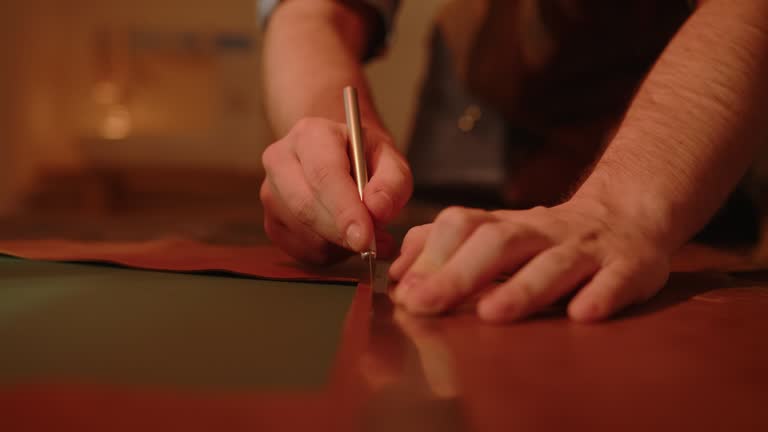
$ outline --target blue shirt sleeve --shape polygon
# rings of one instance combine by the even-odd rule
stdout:
[[[379,54],[386,46],[392,31],[395,16],[399,7],[400,0],[344,0],[350,2],[356,2],[367,6],[371,8],[377,13],[380,24],[375,34],[371,38],[365,61]],[[281,0],[257,0],[258,4],[257,7],[259,22],[262,29],[265,29],[268,24],[269,18],[279,4]]]
[[[263,30],[268,22],[269,18],[278,4],[280,0],[257,0],[257,4],[258,20],[261,27]]]

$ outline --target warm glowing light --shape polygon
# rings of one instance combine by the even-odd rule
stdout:
[[[101,128],[101,133],[103,138],[111,140],[117,140],[126,138],[130,134],[132,127],[132,118],[128,109],[121,106],[112,106],[108,111],[103,121]]]

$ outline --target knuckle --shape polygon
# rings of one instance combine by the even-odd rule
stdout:
[[[317,118],[311,117],[303,117],[296,122],[291,130],[291,133],[300,136],[309,135],[313,134],[316,128],[319,127],[321,120]]]
[[[394,206],[401,207],[409,200],[413,192],[413,185],[412,178],[407,176],[398,169],[396,169],[394,173],[392,173],[386,178],[384,182],[378,182],[377,181],[371,193],[381,193],[386,195]]]
[[[409,165],[403,156],[399,152],[394,149],[385,148],[381,150],[381,158],[386,160],[381,166],[383,171],[375,172],[373,182],[377,184],[377,190],[384,189],[401,199],[402,195],[402,201],[406,201],[412,192],[413,176]]]
[[[498,247],[500,251],[505,251],[514,246],[516,237],[512,230],[506,228],[500,224],[495,222],[493,223],[487,223],[483,224],[477,228],[475,235],[484,241],[490,246]]]
[[[297,145],[315,145],[320,141],[331,141],[340,142],[344,141],[340,130],[336,123],[326,119],[314,117],[304,117],[296,122],[290,133],[295,140]]]
[[[468,209],[458,206],[451,206],[440,212],[440,213],[435,220],[436,225],[453,229],[461,229],[467,227],[471,222],[471,218]]]
[[[498,222],[491,222],[482,224],[478,227],[476,231],[476,235],[480,236],[484,239],[497,239],[503,236],[507,235],[508,230],[504,229]]]
[[[261,156],[262,164],[268,174],[278,165],[278,157],[279,149],[278,151],[279,141],[269,146],[263,151]]]
[[[560,255],[559,258],[571,265],[575,265],[579,263],[589,261],[593,259],[594,253],[594,249],[585,245],[581,244],[576,244],[566,248],[562,248],[565,250],[560,251]]]
[[[404,184],[408,184],[412,183],[413,175],[410,166],[404,157],[400,153],[395,151],[395,155],[396,167],[401,177]]]
[[[428,233],[428,229],[429,225],[421,225],[412,228],[407,232],[403,240],[402,245],[402,250],[407,250],[417,246],[418,244],[422,244]]]
[[[550,262],[560,264],[559,267],[570,267],[570,264],[576,261],[575,257],[578,255],[577,248],[575,247],[561,247],[555,247],[549,250],[546,256]]]
[[[582,263],[588,263],[592,264],[598,262],[598,250],[596,242],[592,241],[585,241],[580,237],[573,241],[562,244],[562,246],[552,250],[553,258],[561,260],[568,266],[573,266]]]
[[[413,176],[410,168],[407,162],[402,157],[398,155],[396,160],[395,169],[395,174],[393,182],[398,191],[408,196],[411,194],[413,181]]]
[[[495,242],[500,245],[504,250],[514,246],[517,241],[521,238],[523,228],[519,227],[513,227],[497,222],[482,224],[478,229],[478,235]]]

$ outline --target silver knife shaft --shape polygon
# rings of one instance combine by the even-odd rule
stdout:
[[[368,181],[368,176],[366,159],[357,93],[355,87],[347,86],[343,91],[346,120],[349,133],[350,148],[352,167],[360,199],[363,200],[363,193]],[[361,256],[364,260],[371,256],[374,261],[376,256],[376,246],[375,237],[372,237],[368,250],[361,252]],[[373,278],[373,271],[370,276]]]

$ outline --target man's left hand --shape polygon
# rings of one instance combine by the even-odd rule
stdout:
[[[404,240],[400,256],[390,267],[390,277],[400,281],[392,293],[393,300],[411,313],[432,314],[445,312],[474,297],[478,297],[477,312],[482,319],[493,322],[504,322],[522,319],[543,310],[565,296],[575,294],[568,304],[568,316],[577,321],[593,321],[603,319],[631,304],[647,300],[660,290],[669,276],[670,252],[666,251],[661,242],[597,204],[583,201],[566,203],[550,208],[541,207],[519,211],[489,211],[456,207],[445,209],[433,223],[412,228]],[[506,281],[494,283],[501,278]]]

